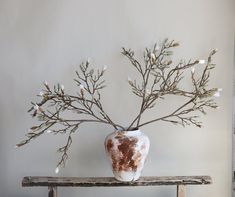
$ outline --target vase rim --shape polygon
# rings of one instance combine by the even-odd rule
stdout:
[[[131,127],[131,129],[130,130],[126,130],[129,128],[125,128],[124,130],[122,129],[115,130],[118,132],[133,132],[140,131],[138,127]]]

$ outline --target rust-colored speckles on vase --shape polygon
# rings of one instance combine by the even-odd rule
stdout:
[[[106,152],[111,162],[114,175],[117,180],[124,181],[133,181],[137,180],[140,176],[149,150],[149,140],[147,136],[139,130],[134,130],[132,131],[116,131],[107,136],[105,142],[105,146]]]

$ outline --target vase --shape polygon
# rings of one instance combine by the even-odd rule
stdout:
[[[150,143],[148,137],[138,129],[128,131],[116,131],[108,135],[105,140],[105,147],[106,153],[111,163],[114,176],[117,180],[125,182],[133,181],[137,180],[140,176],[146,160],[149,150]]]

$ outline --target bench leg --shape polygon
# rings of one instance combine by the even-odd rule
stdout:
[[[186,197],[186,186],[184,185],[177,185],[177,197]]]
[[[48,197],[57,197],[57,187],[53,187],[49,186],[48,188],[49,190]]]

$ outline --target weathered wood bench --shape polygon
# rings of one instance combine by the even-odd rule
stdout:
[[[149,186],[172,185],[177,185],[177,197],[186,197],[186,185],[198,185],[211,184],[212,180],[210,176],[175,176],[171,177],[167,176],[163,177],[158,177],[154,176],[150,177],[142,177],[138,180],[133,182],[122,182],[118,181],[113,178],[109,177],[87,177],[83,178],[75,177],[46,177],[31,176],[27,177],[24,177],[22,181],[22,186],[25,187],[40,186],[44,186],[48,187],[49,191],[48,197],[57,197],[57,187],[118,187],[125,186],[129,187],[136,186]]]

